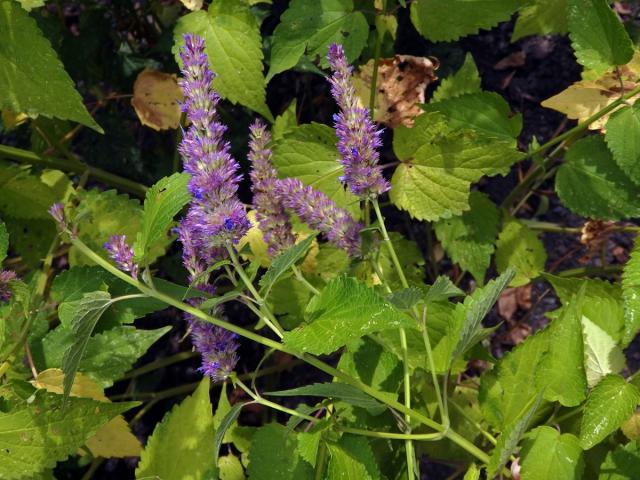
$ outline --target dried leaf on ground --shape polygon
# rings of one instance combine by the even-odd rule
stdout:
[[[181,114],[179,103],[183,98],[183,93],[177,82],[176,76],[158,71],[146,69],[138,75],[134,84],[132,104],[141,123],[155,130],[176,129],[179,125]]]
[[[510,321],[515,313],[520,308],[526,311],[530,309],[532,305],[531,298],[531,284],[520,287],[505,289],[498,300],[498,312],[506,321]]]
[[[374,120],[393,128],[402,125],[409,127],[413,126],[413,119],[424,111],[418,106],[425,102],[425,91],[428,85],[437,79],[435,72],[439,65],[437,60],[424,57],[418,57],[407,55],[396,55],[391,58],[380,59],[376,85],[376,93],[374,113]],[[370,60],[367,64],[363,65],[354,76],[354,81],[358,94],[363,105],[369,105],[374,61]]]
[[[580,243],[584,245],[587,249],[584,255],[578,260],[582,263],[588,263],[592,258],[600,253],[604,245],[608,242],[609,234],[615,226],[615,222],[599,220],[587,220],[583,226],[581,232]]]
[[[519,50],[508,55],[499,61],[494,65],[494,70],[505,70],[511,68],[515,68],[520,67],[524,65],[526,60],[526,52],[522,50]]]

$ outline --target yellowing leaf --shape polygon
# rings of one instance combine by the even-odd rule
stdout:
[[[94,457],[100,456],[106,458],[116,457],[139,456],[142,449],[140,442],[131,432],[125,419],[119,415],[106,424],[94,435],[85,442]],[[80,373],[76,373],[70,396],[89,398],[104,402],[110,402],[99,385],[90,378]],[[64,371],[53,368],[42,371],[32,383],[37,389],[44,389],[50,393],[63,394]]]
[[[203,0],[181,0],[181,3],[188,9],[192,11],[196,11],[202,9],[203,5]]]
[[[1,113],[2,122],[4,126],[7,130],[11,130],[24,123],[29,119],[28,115],[24,113],[15,113],[12,111],[7,109],[3,109]]]
[[[610,71],[597,78],[583,80],[575,83],[560,93],[542,102],[542,106],[562,112],[569,118],[583,122],[589,117],[616,100],[623,94],[627,93],[637,86],[637,83],[640,79],[640,52],[637,52],[633,58],[628,64],[621,67],[617,71]],[[603,129],[611,113],[604,116],[589,125],[590,130],[599,130]],[[636,95],[629,100],[630,104],[634,102],[640,95]],[[582,77],[589,77],[588,73]]]
[[[262,267],[267,267],[272,263],[268,251],[268,246],[264,240],[263,233],[256,219],[256,210],[250,210],[247,215],[248,218],[251,223],[251,227],[243,237],[239,240],[237,248],[241,252],[241,257],[246,260],[251,260],[258,259]],[[244,247],[248,245],[251,251],[249,253]]]
[[[141,123],[155,130],[164,130],[178,127],[181,115],[179,103],[183,98],[183,93],[177,82],[176,76],[153,70],[146,69],[138,75],[134,84],[132,104]]]
[[[640,412],[636,411],[629,420],[622,424],[621,429],[625,436],[631,440],[640,440]]]

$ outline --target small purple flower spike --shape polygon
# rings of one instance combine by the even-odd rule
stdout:
[[[202,363],[199,370],[205,375],[211,377],[213,381],[218,382],[224,381],[231,373],[234,369],[239,359],[237,352],[239,345],[237,341],[238,335],[216,326],[210,323],[198,320],[190,320],[189,322],[191,329],[191,339],[193,344],[196,349],[202,356]]]
[[[8,270],[0,270],[0,302],[9,302],[12,296],[12,292],[9,286],[9,283],[17,278],[16,273],[12,271]]]
[[[134,261],[134,252],[127,242],[126,235],[114,235],[110,237],[109,241],[104,244],[104,248],[107,250],[110,256],[120,269],[124,271],[130,272],[133,278],[137,278],[138,270],[138,266]]]
[[[66,230],[67,228],[63,203],[57,202],[52,205],[49,210],[49,213],[57,223],[60,230]]]
[[[264,123],[257,119],[250,127],[250,150],[248,157],[252,166],[250,176],[252,182],[253,206],[257,213],[257,219],[268,247],[268,251],[271,256],[275,256],[280,252],[294,245],[295,239],[289,219],[284,206],[273,193],[277,179],[277,173],[271,162],[272,151],[267,147],[271,140],[271,135]]]
[[[371,120],[369,114],[369,109],[359,106],[356,91],[351,81],[352,68],[347,62],[342,45],[333,44],[329,47],[328,60],[333,73],[329,80],[331,87],[331,92],[339,107],[339,113],[334,116],[336,133],[338,140],[338,149],[341,156],[340,162],[344,168],[344,175],[340,178],[350,189],[353,194],[364,199],[369,198],[373,199],[390,189],[390,183],[384,178],[379,163],[379,153],[377,149],[381,146],[381,132]]]
[[[355,221],[349,212],[336,206],[334,202],[322,192],[316,190],[312,187],[303,185],[300,180],[293,178],[288,178],[275,181],[274,192],[279,201],[287,208],[291,209],[306,223],[312,228],[320,231],[332,243],[338,247],[343,249],[353,257],[359,256],[361,243],[359,234],[364,226],[360,223]]]

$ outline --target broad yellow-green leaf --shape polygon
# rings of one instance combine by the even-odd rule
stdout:
[[[330,480],[379,480],[381,476],[375,457],[368,440],[366,437],[350,435],[344,435],[338,443],[327,443],[330,456],[327,479]]]
[[[584,363],[589,387],[593,387],[604,377],[609,374],[618,374],[625,366],[625,358],[622,351],[608,334],[585,316],[581,318],[584,341]]]
[[[619,445],[608,453],[600,467],[598,480],[628,480],[640,478],[640,444],[637,442],[630,442],[625,445]]]
[[[481,83],[479,74],[477,67],[471,54],[467,53],[463,64],[457,72],[443,79],[433,95],[432,101],[435,102],[449,98],[451,98],[470,93],[476,93],[481,91]]]
[[[505,223],[496,243],[496,268],[501,273],[511,266],[518,272],[510,285],[515,287],[525,285],[535,278],[543,271],[547,255],[543,244],[535,232],[522,223],[515,219],[508,219]]]
[[[608,147],[612,151],[614,159],[618,165],[636,184],[640,184],[640,103],[631,107],[626,107],[617,111],[612,114],[607,123],[606,140]]]
[[[512,36],[512,43],[526,36],[535,35],[564,34],[567,30],[567,0],[530,0],[526,5],[520,8]]]
[[[640,241],[636,240],[636,242],[628,262],[625,266],[622,278],[622,294],[624,301],[624,324],[623,345],[629,344],[635,337],[640,328]]]
[[[308,479],[312,474],[312,470],[309,464],[296,454],[297,440],[295,433],[288,430],[285,426],[276,423],[272,423],[261,427],[254,435],[249,452],[247,472],[249,480],[259,480],[268,479],[289,480]]]
[[[555,479],[572,480],[581,480],[584,469],[584,462],[582,450],[578,438],[569,433],[561,434],[555,427],[541,426],[532,431],[523,442],[521,453],[521,469],[520,474],[521,480]]]

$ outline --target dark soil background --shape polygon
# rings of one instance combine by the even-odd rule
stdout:
[[[420,36],[410,23],[407,10],[400,10],[396,53],[436,57],[442,62],[438,75],[443,78],[460,67],[467,51],[471,53],[481,74],[483,88],[504,95],[514,111],[523,114],[524,126],[520,139],[521,148],[526,149],[534,137],[540,144],[573,125],[560,113],[540,107],[542,101],[558,93],[580,78],[581,67],[577,64],[567,37],[558,36],[530,37],[512,44],[510,40],[514,22],[507,22],[457,42],[432,44]],[[72,148],[79,153],[99,152],[86,160],[90,163],[147,184],[170,172],[175,133],[158,134],[138,125],[134,112],[126,101],[111,103],[95,115],[108,132],[103,138],[88,132],[78,136]],[[121,86],[130,86],[135,75],[126,74],[127,65],[135,71],[137,61],[144,66],[156,62],[176,68],[168,52],[169,35],[147,30],[143,23],[131,19],[129,2],[101,2],[110,5],[88,23],[75,3],[65,7],[66,28],[77,30],[76,41],[90,41],[97,31],[112,30],[134,36],[143,47],[139,54],[110,59],[114,66],[99,64],[114,55],[115,44],[89,45],[71,65],[86,61],[95,66],[95,71],[70,69],[70,74],[85,87],[100,81],[107,90],[110,82]],[[177,395],[162,398],[167,390],[200,381],[199,360],[195,357],[134,379],[119,382],[109,391],[109,395],[125,395],[131,392],[156,392],[157,399],[132,429],[144,441],[166,412],[184,397]],[[334,108],[326,80],[312,73],[286,72],[275,77],[268,87],[268,104],[275,114],[282,112],[293,99],[297,99],[299,122],[317,121],[330,124]],[[513,347],[514,332],[530,333],[545,324],[544,313],[558,306],[557,299],[546,283],[536,281],[531,290],[530,308],[517,308],[510,321],[504,323],[493,340],[493,352],[496,356]],[[185,327],[179,312],[169,309],[137,321],[137,325],[145,329],[173,325],[173,330],[161,340],[138,362],[140,366],[191,348],[188,339],[184,341]],[[570,213],[558,201],[551,184],[543,184],[518,215],[580,228],[585,220]],[[549,255],[547,267],[556,271],[584,266],[578,259],[585,253],[577,235],[547,233],[542,236]],[[310,367],[299,365],[285,355],[271,357],[267,365],[290,362],[292,370],[260,379],[260,385],[266,389],[283,389],[325,379]],[[477,187],[499,204],[515,186],[530,166],[525,163],[516,166],[508,176],[483,180]],[[427,248],[425,225],[410,221],[407,215],[388,206],[384,212],[389,221],[390,228],[418,241],[424,252]],[[224,111],[224,118],[230,125],[232,140],[238,158],[244,158],[247,125],[251,115],[239,108],[232,107]],[[135,460],[107,460],[99,466],[92,479],[133,478]],[[609,238],[607,262],[611,264],[625,263],[632,240],[627,235],[616,235]],[[248,342],[241,342],[239,373],[252,371],[264,354],[261,348]],[[423,479],[449,479],[453,469],[424,458],[422,462]],[[181,281],[178,247],[159,266],[159,275]],[[272,412],[244,409],[239,421],[245,425],[259,425],[272,418]],[[263,35],[271,34],[288,2],[275,0],[272,8],[276,14],[265,19]],[[226,308],[225,315],[234,323],[251,324],[251,315],[240,306]],[[59,480],[78,478],[77,461],[70,461],[57,467],[56,475]],[[632,369],[640,368],[640,342],[636,342],[626,351]],[[22,146],[27,140],[23,131],[2,138],[3,143]],[[54,43],[65,60],[78,48]],[[456,277],[457,269],[444,260],[440,271]],[[393,162],[388,132],[383,158]],[[505,321],[496,310],[487,320],[487,325]],[[241,397],[242,392],[229,392],[232,402]],[[55,27],[43,21],[43,29],[55,32]],[[248,188],[243,189],[244,200],[249,201]],[[470,287],[469,280],[465,278],[462,286]],[[107,74],[106,70],[113,67],[118,71]],[[142,7],[145,2],[131,2]],[[597,257],[590,264],[598,265]]]

